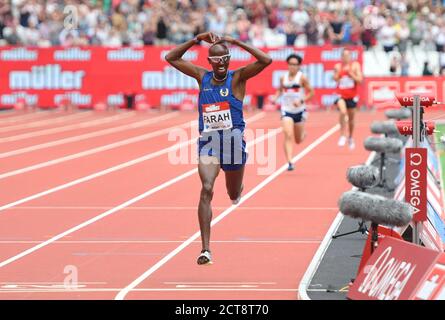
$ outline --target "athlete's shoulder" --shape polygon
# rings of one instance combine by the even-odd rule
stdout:
[[[300,81],[307,81],[308,77],[302,72],[300,70]]]
[[[211,77],[213,72],[209,70],[205,70],[204,75],[203,73],[202,80],[203,80],[207,78]]]
[[[233,70],[228,70],[228,75],[233,77],[233,79],[238,80],[239,76],[240,77],[243,67],[240,67],[240,68]]]

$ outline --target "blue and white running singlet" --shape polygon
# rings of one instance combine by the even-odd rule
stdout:
[[[200,136],[198,142],[198,152],[199,156],[211,156],[218,157],[222,170],[237,170],[246,163],[247,155],[245,150],[246,146],[244,139],[245,122],[243,116],[243,103],[233,95],[232,88],[233,71],[228,71],[227,79],[220,85],[213,85],[211,81],[213,76],[213,72],[207,72],[202,79],[201,88],[199,95],[198,107],[199,113],[199,128]]]

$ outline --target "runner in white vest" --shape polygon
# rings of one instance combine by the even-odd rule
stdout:
[[[285,137],[284,142],[284,149],[288,164],[288,171],[293,170],[294,166],[292,162],[293,145],[294,141],[298,144],[302,142],[305,136],[304,122],[307,118],[306,102],[314,96],[314,91],[306,77],[300,69],[302,58],[292,53],[287,59],[288,67],[288,72],[280,80],[280,86],[273,100],[281,99],[281,104],[282,126]]]

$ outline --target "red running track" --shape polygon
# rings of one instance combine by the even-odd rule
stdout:
[[[174,113],[151,112],[139,113],[101,125],[77,128],[36,137],[25,138],[17,148],[0,142],[0,154],[21,148],[96,133],[101,130],[127,125],[126,129],[19,154],[0,159],[0,286],[0,299],[113,299],[117,297],[128,299],[296,299],[299,282],[338,211],[337,201],[341,193],[350,188],[344,177],[348,166],[363,163],[368,156],[361,143],[370,134],[369,125],[373,119],[383,119],[382,113],[359,113],[357,117],[356,150],[338,147],[337,113],[331,112],[311,112],[307,125],[308,138],[294,152],[299,155],[294,172],[279,171],[285,162],[282,146],[283,133],[271,131],[279,126],[279,113],[246,113],[251,120],[247,127],[258,131],[248,142],[269,133],[273,138],[267,148],[270,163],[276,162],[276,167],[265,175],[257,170],[266,166],[258,156],[260,141],[249,152],[251,159],[258,159],[247,166],[244,193],[250,198],[233,208],[225,192],[223,172],[218,177],[213,205],[214,219],[221,219],[212,229],[212,247],[215,263],[210,266],[197,266],[195,261],[200,249],[200,238],[192,237],[198,230],[196,209],[200,187],[195,163],[171,164],[171,151],[180,142],[169,138],[170,128],[183,125],[190,140],[190,124],[196,117],[196,113]],[[117,116],[113,113],[92,113],[74,122],[87,122],[95,119]],[[195,144],[184,142],[180,150],[192,160]],[[28,167],[63,158],[68,159],[28,171]],[[20,134],[36,132],[42,127],[21,129]],[[150,119],[137,128],[130,125]],[[56,127],[74,125],[70,122]],[[1,116],[0,121],[13,116]],[[99,149],[114,144],[112,148]]]

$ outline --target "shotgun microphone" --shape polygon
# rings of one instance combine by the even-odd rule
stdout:
[[[389,226],[395,226],[400,227],[408,225],[412,219],[413,209],[409,204],[393,199],[388,199],[379,195],[370,194],[358,191],[350,191],[343,193],[339,201],[339,207],[341,212],[345,215],[354,218],[358,218],[378,224]]]

